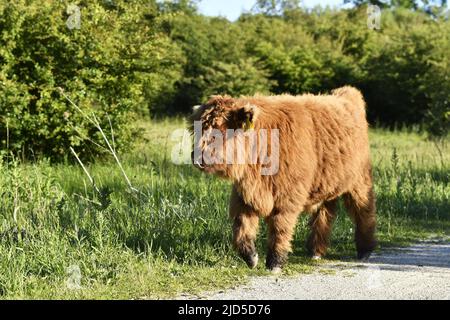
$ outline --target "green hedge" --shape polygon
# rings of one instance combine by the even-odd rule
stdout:
[[[448,55],[450,43],[450,25],[448,14],[432,15],[424,10],[413,10],[401,8],[384,9],[382,13],[382,25],[380,31],[368,29],[366,6],[362,5],[350,10],[315,9],[307,11],[301,9],[287,10],[277,15],[243,14],[237,22],[230,22],[222,18],[206,18],[189,9],[174,19],[169,26],[171,37],[182,49],[189,62],[184,68],[184,77],[177,85],[177,93],[172,103],[162,106],[162,110],[188,112],[191,105],[200,103],[210,93],[246,94],[256,92],[290,93],[295,94],[306,92],[320,93],[347,84],[355,85],[362,90],[368,102],[370,121],[387,126],[420,124],[434,135],[447,135],[449,126],[449,116],[450,72]],[[243,68],[238,64],[248,60],[248,68]]]
[[[16,1],[0,0],[0,152],[29,158],[42,155],[57,159],[65,158],[71,145],[83,157],[99,156],[103,149],[88,141],[101,142],[101,137],[95,127],[79,114],[57,91],[60,86],[88,114],[95,113],[108,133],[111,121],[118,149],[130,145],[136,136],[133,124],[138,117],[190,112],[192,106],[201,103],[211,94],[300,93],[306,92],[319,93],[347,84],[358,86],[367,98],[370,120],[389,127],[398,124],[421,124],[434,135],[447,135],[449,126],[450,70],[448,55],[450,47],[450,25],[448,14],[432,15],[421,10],[394,8],[383,10],[381,31],[368,30],[365,5],[348,10],[315,9],[307,11],[295,8],[269,14],[243,14],[238,21],[231,22],[223,18],[212,18],[199,15],[192,0],[164,2],[153,0],[124,1],[120,0],[75,1],[81,10],[80,29],[69,29],[66,25],[69,1],[22,0]]]
[[[84,157],[100,155],[103,149],[88,141],[103,142],[97,129],[60,95],[57,88],[62,87],[75,103],[87,114],[95,113],[105,131],[111,133],[110,121],[114,132],[116,148],[129,146],[135,133],[132,124],[137,115],[145,115],[157,101],[167,97],[173,89],[175,81],[181,77],[180,61],[184,57],[163,30],[163,25],[170,15],[161,15],[154,1],[79,1],[78,5],[81,11],[80,28],[69,29],[66,22],[70,15],[66,12],[70,2],[37,0],[33,1],[16,1],[0,0],[0,150],[27,158],[44,155],[56,159],[65,158],[71,145]]]

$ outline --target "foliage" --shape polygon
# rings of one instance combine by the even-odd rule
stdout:
[[[61,86],[86,114],[95,113],[103,128],[110,130],[110,123],[115,134],[116,147],[121,148],[131,143],[134,132],[131,126],[134,112],[147,113],[151,104],[156,102],[160,96],[170,95],[174,82],[180,75],[180,69],[174,61],[180,58],[176,48],[161,30],[161,23],[167,18],[158,14],[155,3],[146,1],[88,1],[80,1],[81,18],[79,28],[70,29],[66,24],[68,17],[66,4],[59,1],[16,1],[0,0],[0,7],[0,117],[0,149],[25,158],[44,155],[56,159],[65,158],[70,145],[83,156],[98,155],[103,150],[86,141],[102,142],[102,138],[95,128],[58,93],[57,88]]]
[[[298,94],[306,92],[321,93],[346,84],[358,86],[367,98],[370,122],[392,127],[398,124],[420,124],[432,134],[446,135],[448,104],[447,89],[450,84],[447,58],[450,22],[445,15],[431,16],[422,11],[400,8],[383,10],[381,31],[370,30],[367,26],[367,14],[365,5],[341,11],[317,8],[307,12],[295,5],[274,1],[260,1],[253,13],[243,14],[236,23],[218,18],[206,18],[191,11],[179,16],[171,26],[171,38],[181,46],[189,62],[185,67],[183,80],[177,84],[178,94],[171,104],[163,109],[189,112],[191,106],[201,103],[211,93],[227,93],[235,95],[253,93],[265,88],[275,94],[284,93]],[[230,72],[223,72],[237,66],[243,61],[250,61],[253,66],[248,72],[248,81],[242,85],[236,86],[234,82],[241,82],[242,77],[241,66]],[[261,80],[258,85],[255,81],[259,76]]]
[[[357,5],[366,4],[378,5],[380,8],[391,7],[400,7],[404,8],[417,10],[419,9],[424,10],[430,13],[438,9],[442,10],[447,5],[447,0],[423,0],[419,1],[415,0],[344,0],[344,3],[352,3]]]
[[[129,146],[138,136],[133,127],[136,117],[158,116],[190,112],[192,106],[203,102],[212,94],[247,95],[257,93],[321,93],[346,84],[358,86],[367,98],[370,121],[392,127],[398,124],[420,125],[433,135],[447,136],[449,126],[449,91],[450,85],[448,57],[450,42],[450,20],[442,10],[434,14],[410,5],[411,1],[396,2],[383,10],[381,31],[371,30],[367,27],[366,5],[361,5],[345,10],[315,8],[310,10],[301,9],[297,1],[259,1],[252,12],[244,14],[234,23],[222,18],[205,17],[197,12],[195,1],[179,0],[170,2],[110,0],[77,1],[81,14],[80,30],[66,27],[68,1],[24,1],[0,0],[0,152],[26,158],[45,156],[56,160],[65,159],[70,145],[83,157],[94,157],[102,154],[102,148],[88,141],[100,143],[102,138],[97,129],[57,92],[60,86],[86,114],[95,113],[105,131],[114,132],[117,149]]]
[[[275,15],[284,13],[286,11],[299,9],[301,0],[257,0],[252,10],[257,13],[263,13],[267,15]]]
[[[402,9],[398,9],[384,14],[383,33],[375,36],[365,67],[367,71],[367,77],[363,79],[365,91],[373,117],[379,119],[381,123],[401,122],[406,123],[424,123],[430,133],[445,135],[445,121],[435,121],[436,118],[443,119],[445,112],[448,112],[448,90],[450,86],[448,56],[447,52],[450,44],[449,31],[450,25],[449,21],[432,19],[425,15]]]
[[[239,25],[233,24],[222,18],[206,18],[194,13],[186,12],[177,16],[173,19],[170,29],[171,38],[182,48],[188,62],[184,66],[184,77],[176,83],[177,93],[173,101],[167,106],[163,106],[163,112],[189,112],[192,106],[199,104],[213,94],[229,94],[233,95],[250,94],[257,92],[265,93],[269,92],[271,82],[268,78],[268,74],[255,57],[245,53],[246,41],[241,37],[245,37]]]

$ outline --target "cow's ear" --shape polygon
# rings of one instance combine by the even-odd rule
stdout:
[[[234,120],[234,124],[235,129],[241,129],[245,131],[253,130],[255,127],[255,123],[257,119],[258,115],[258,111],[259,111],[257,106],[249,104],[248,104],[243,107],[240,108],[235,111]]]

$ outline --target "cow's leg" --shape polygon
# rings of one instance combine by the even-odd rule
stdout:
[[[249,206],[245,204],[240,196],[233,187],[230,203],[230,217],[233,222],[233,246],[250,268],[256,268],[258,261],[258,255],[255,246],[255,240],[257,235],[259,223],[259,215]]]
[[[355,237],[357,252],[357,258],[363,260],[368,259],[375,248],[377,243],[375,235],[376,227],[376,214],[375,197],[371,183],[370,184],[359,188],[349,193],[344,195],[344,202],[350,214],[350,215],[356,226]]]
[[[298,213],[291,213],[275,210],[269,217],[265,218],[268,225],[269,238],[268,236],[268,252],[266,260],[266,266],[271,272],[276,273],[281,272],[282,268],[287,261],[288,253],[292,251],[291,247],[291,243],[296,224],[297,223]]]
[[[307,249],[310,255],[315,259],[319,259],[324,256],[326,252],[329,245],[329,241],[331,233],[333,223],[335,219],[336,213],[336,206],[337,200],[334,200],[323,203],[317,211],[318,212],[313,213],[309,223],[311,230],[311,232],[307,242]]]

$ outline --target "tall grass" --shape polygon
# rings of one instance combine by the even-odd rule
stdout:
[[[126,175],[139,193],[131,192],[114,160],[93,164],[86,167],[99,189],[95,191],[81,167],[76,164],[52,165],[44,160],[34,164],[0,163],[0,194],[2,202],[0,209],[0,298],[147,298],[164,297],[185,291],[193,292],[230,285],[243,280],[247,275],[264,273],[262,266],[257,271],[248,271],[231,249],[231,235],[227,212],[229,183],[200,173],[189,166],[177,166],[171,163],[169,156],[173,143],[168,137],[173,130],[184,125],[181,119],[142,123],[146,138],[132,153],[120,155]],[[449,169],[450,157],[448,144],[444,145],[440,155],[433,144],[418,133],[402,131],[390,132],[376,129],[371,132],[372,148],[379,218],[378,236],[382,246],[397,245],[430,236],[441,236],[450,233],[450,198]],[[341,258],[353,255],[353,225],[345,213],[340,211],[333,234],[330,258]],[[307,216],[299,221],[295,242],[295,251],[287,272],[311,269],[303,247],[307,232]],[[73,267],[77,266],[82,274],[79,288],[68,285]],[[264,226],[257,244],[259,249],[264,255],[265,231]]]

